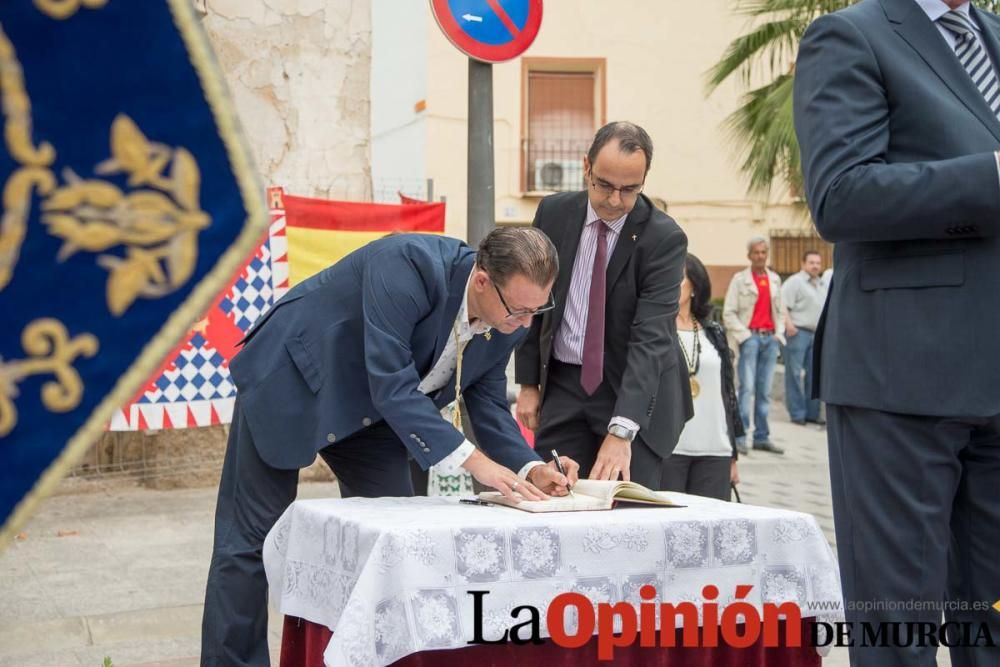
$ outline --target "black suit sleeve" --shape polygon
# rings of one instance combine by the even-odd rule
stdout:
[[[540,337],[543,317],[535,316],[532,321],[528,334],[515,352],[515,383],[523,385],[539,385],[541,381]],[[539,202],[532,226],[541,229],[542,210],[545,204],[544,199]]]
[[[876,57],[863,33],[849,20],[836,14],[821,16],[809,28],[801,41],[795,74],[794,101],[795,130],[800,144],[807,199],[820,234],[830,242],[952,239],[961,236],[994,236],[1000,233],[1000,188],[996,159],[992,151],[947,159],[887,164],[892,109]]]
[[[687,249],[687,238],[679,228],[664,237],[647,257],[639,283],[639,293],[629,339],[626,364],[613,415],[627,418],[637,423],[642,430],[648,426],[664,366],[676,353],[670,325],[675,320],[678,310],[678,302]]]
[[[721,359],[722,396],[727,423],[727,427],[734,459],[738,459],[738,451],[736,447],[736,438],[745,437],[745,432],[740,415],[735,383],[734,355],[729,346],[725,332],[719,325],[712,323],[706,331],[711,337],[713,343]]]

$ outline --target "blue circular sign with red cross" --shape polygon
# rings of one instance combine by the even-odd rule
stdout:
[[[432,11],[441,29],[452,43],[461,51],[472,58],[489,63],[503,62],[518,56],[530,46],[539,31],[542,15],[542,0],[430,0]]]

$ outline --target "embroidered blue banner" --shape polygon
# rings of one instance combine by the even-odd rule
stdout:
[[[188,0],[6,0],[0,4],[0,176],[3,207],[0,232],[0,545],[7,541],[35,504],[98,438],[113,410],[127,402],[204,310],[267,228],[262,188],[257,184],[211,51]]]

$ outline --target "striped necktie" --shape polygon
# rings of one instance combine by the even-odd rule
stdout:
[[[995,115],[1000,119],[1000,83],[986,50],[975,34],[971,19],[966,14],[952,10],[938,18],[940,25],[956,36],[955,53],[965,69]]]

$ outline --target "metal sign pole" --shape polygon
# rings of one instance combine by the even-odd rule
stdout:
[[[475,247],[495,226],[495,199],[493,133],[493,100],[492,65],[469,58],[468,97],[468,160],[467,183],[467,236],[469,244]]]

